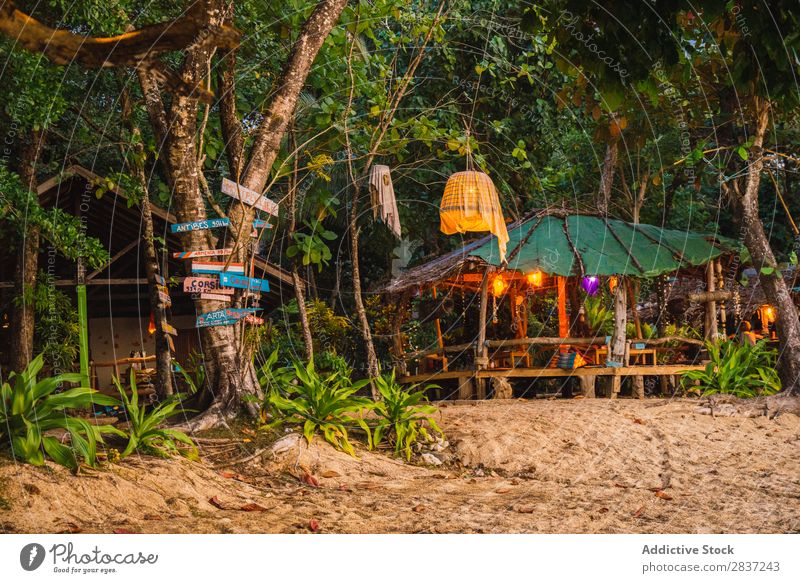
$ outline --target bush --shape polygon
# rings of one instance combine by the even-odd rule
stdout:
[[[302,424],[304,435],[309,444],[317,433],[321,433],[327,441],[337,448],[355,456],[354,450],[349,440],[349,430],[355,427],[361,427],[370,437],[370,431],[361,415],[373,405],[370,399],[353,395],[370,381],[366,380],[353,383],[349,377],[335,371],[323,376],[316,371],[313,363],[306,364],[294,363],[292,379],[288,380],[284,370],[279,370],[277,378],[272,370],[266,375],[262,374],[260,380],[262,386],[272,386],[275,390],[266,391],[264,409],[275,413],[277,419],[263,428],[273,428],[288,424]]]
[[[703,396],[715,394],[729,394],[743,398],[749,398],[777,393],[782,387],[775,367],[777,351],[768,348],[763,340],[754,345],[742,344],[728,340],[719,343],[707,342],[706,346],[709,354],[710,360],[704,370],[684,372],[681,381],[684,387],[691,382],[699,381],[699,389]]]
[[[3,382],[0,388],[0,443],[10,442],[13,456],[33,465],[43,465],[45,454],[57,463],[76,470],[81,462],[94,467],[97,463],[97,442],[102,443],[101,431],[117,431],[112,428],[100,428],[83,419],[66,415],[65,410],[86,408],[95,405],[118,405],[117,400],[86,387],[72,388],[56,394],[57,389],[64,383],[77,383],[81,381],[80,374],[64,374],[36,381],[43,366],[43,354],[30,361],[24,372],[10,374],[7,382]],[[66,430],[70,436],[70,445],[65,445],[55,437],[44,434],[53,429]]]
[[[180,405],[180,397],[174,397],[156,405],[148,412],[145,404],[139,405],[137,387],[134,370],[130,372],[130,386],[131,396],[129,397],[116,377],[112,378],[121,397],[129,423],[129,434],[119,433],[128,439],[127,446],[121,454],[123,458],[138,450],[159,457],[169,457],[177,452],[191,459],[199,459],[199,454],[196,445],[185,433],[179,430],[159,427],[171,417],[181,413],[175,409]]]
[[[373,404],[373,409],[379,419],[374,429],[372,439],[376,448],[385,437],[392,444],[396,455],[405,454],[406,459],[410,459],[413,445],[421,439],[425,441],[431,441],[428,427],[442,436],[442,432],[432,417],[438,410],[433,406],[426,403],[425,390],[415,390],[418,384],[406,389],[396,382],[394,370],[392,373],[378,376],[373,380],[383,399]]]

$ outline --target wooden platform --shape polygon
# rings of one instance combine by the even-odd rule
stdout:
[[[399,382],[404,383],[433,382],[440,380],[472,378],[482,379],[499,378],[535,378],[572,377],[611,376],[618,377],[631,376],[648,376],[679,375],[684,372],[695,370],[705,370],[705,364],[690,365],[647,365],[620,367],[588,366],[572,370],[567,370],[553,367],[541,368],[523,368],[476,370],[455,370],[443,372],[432,372],[400,377]]]

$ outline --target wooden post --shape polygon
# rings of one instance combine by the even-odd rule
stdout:
[[[716,301],[710,300],[706,303],[705,324],[705,339],[712,340],[716,338],[718,334],[716,307]],[[714,261],[712,260],[707,266],[706,272],[707,286],[707,292],[711,293],[715,291],[715,276]]]
[[[458,399],[463,400],[468,400],[472,399],[473,393],[473,377],[459,377],[458,382]]]
[[[487,320],[488,298],[489,278],[490,268],[488,265],[482,279],[480,291],[480,307],[479,326],[477,344],[475,351],[475,367],[476,371],[488,368],[488,348],[485,344],[486,338]],[[476,377],[475,382],[477,386],[478,393],[486,394],[485,383],[485,379],[477,379]]]
[[[615,289],[614,302],[614,329],[611,340],[611,344],[606,365],[620,367],[626,365],[627,347],[626,331],[627,321],[627,283],[621,275],[620,280]],[[621,385],[622,377],[618,376],[611,376],[611,398],[616,398],[620,391]]]
[[[559,323],[559,335],[561,338],[565,338],[569,336],[569,323],[566,308],[566,277],[562,276],[556,276],[557,284],[558,319]]]
[[[719,309],[720,327],[722,336],[727,336],[726,325],[726,311],[725,302],[721,300]],[[716,267],[717,282],[719,290],[723,290],[725,285],[723,271],[721,262],[719,259],[714,262]]]

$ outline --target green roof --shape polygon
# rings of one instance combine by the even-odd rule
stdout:
[[[564,276],[585,275],[629,275],[639,277],[650,277],[692,266],[703,265],[725,253],[736,253],[742,248],[737,241],[722,236],[661,228],[651,225],[637,224],[591,215],[550,213],[537,215],[509,229],[507,268],[527,272],[536,270]],[[493,237],[468,253],[478,257],[492,265],[501,266],[497,238]]]

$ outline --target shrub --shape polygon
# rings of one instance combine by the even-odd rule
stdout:
[[[316,371],[313,364],[294,363],[292,380],[288,382],[283,370],[280,374],[280,379],[275,386],[277,390],[266,392],[264,409],[275,411],[276,420],[263,428],[272,428],[288,424],[302,424],[305,437],[310,444],[315,434],[321,433],[327,441],[337,448],[355,456],[353,448],[349,440],[349,430],[356,426],[366,431],[369,437],[370,431],[362,417],[363,412],[371,408],[373,402],[369,399],[355,396],[356,392],[366,385],[369,381],[365,380],[353,383],[349,377],[335,371],[323,376]],[[272,382],[274,378],[262,376],[262,386]]]
[[[102,441],[101,432],[106,431],[116,431],[111,428],[100,428],[83,419],[66,415],[65,410],[86,408],[92,405],[118,405],[117,400],[86,387],[72,388],[56,394],[57,389],[64,383],[78,383],[82,379],[80,374],[64,374],[37,380],[37,376],[43,365],[43,354],[30,361],[24,372],[10,374],[7,382],[3,382],[0,388],[0,443],[10,442],[12,451],[15,457],[33,465],[43,465],[45,454],[57,463],[75,470],[81,462],[94,467],[97,463],[97,443]],[[70,436],[70,445],[63,444],[55,437],[44,434],[53,429],[66,430]]]
[[[684,372],[681,381],[685,388],[689,382],[699,381],[699,389],[703,396],[715,394],[730,394],[744,398],[775,394],[781,389],[780,379],[775,369],[776,351],[768,348],[763,340],[754,345],[742,344],[728,340],[719,343],[707,342],[706,346],[709,354],[710,360],[704,370]]]
[[[401,386],[396,380],[394,370],[390,373],[381,375],[373,379],[382,399],[374,404],[373,409],[379,419],[373,431],[372,440],[376,448],[385,437],[392,444],[397,455],[405,454],[406,459],[410,459],[413,445],[421,439],[425,441],[432,440],[427,427],[441,435],[443,434],[432,416],[437,412],[437,408],[426,403],[425,390],[416,390],[417,384],[407,389]]]
[[[128,440],[127,446],[121,454],[123,458],[138,450],[160,457],[169,457],[177,452],[191,459],[199,459],[199,454],[196,445],[185,433],[179,430],[159,427],[171,417],[181,413],[175,409],[180,405],[180,397],[175,397],[158,404],[148,411],[146,405],[140,405],[138,399],[138,392],[135,376],[135,372],[131,369],[130,378],[130,384],[131,396],[129,397],[116,377],[112,378],[121,397],[129,423],[129,431],[127,435],[122,433]],[[180,444],[187,446],[180,448]]]

